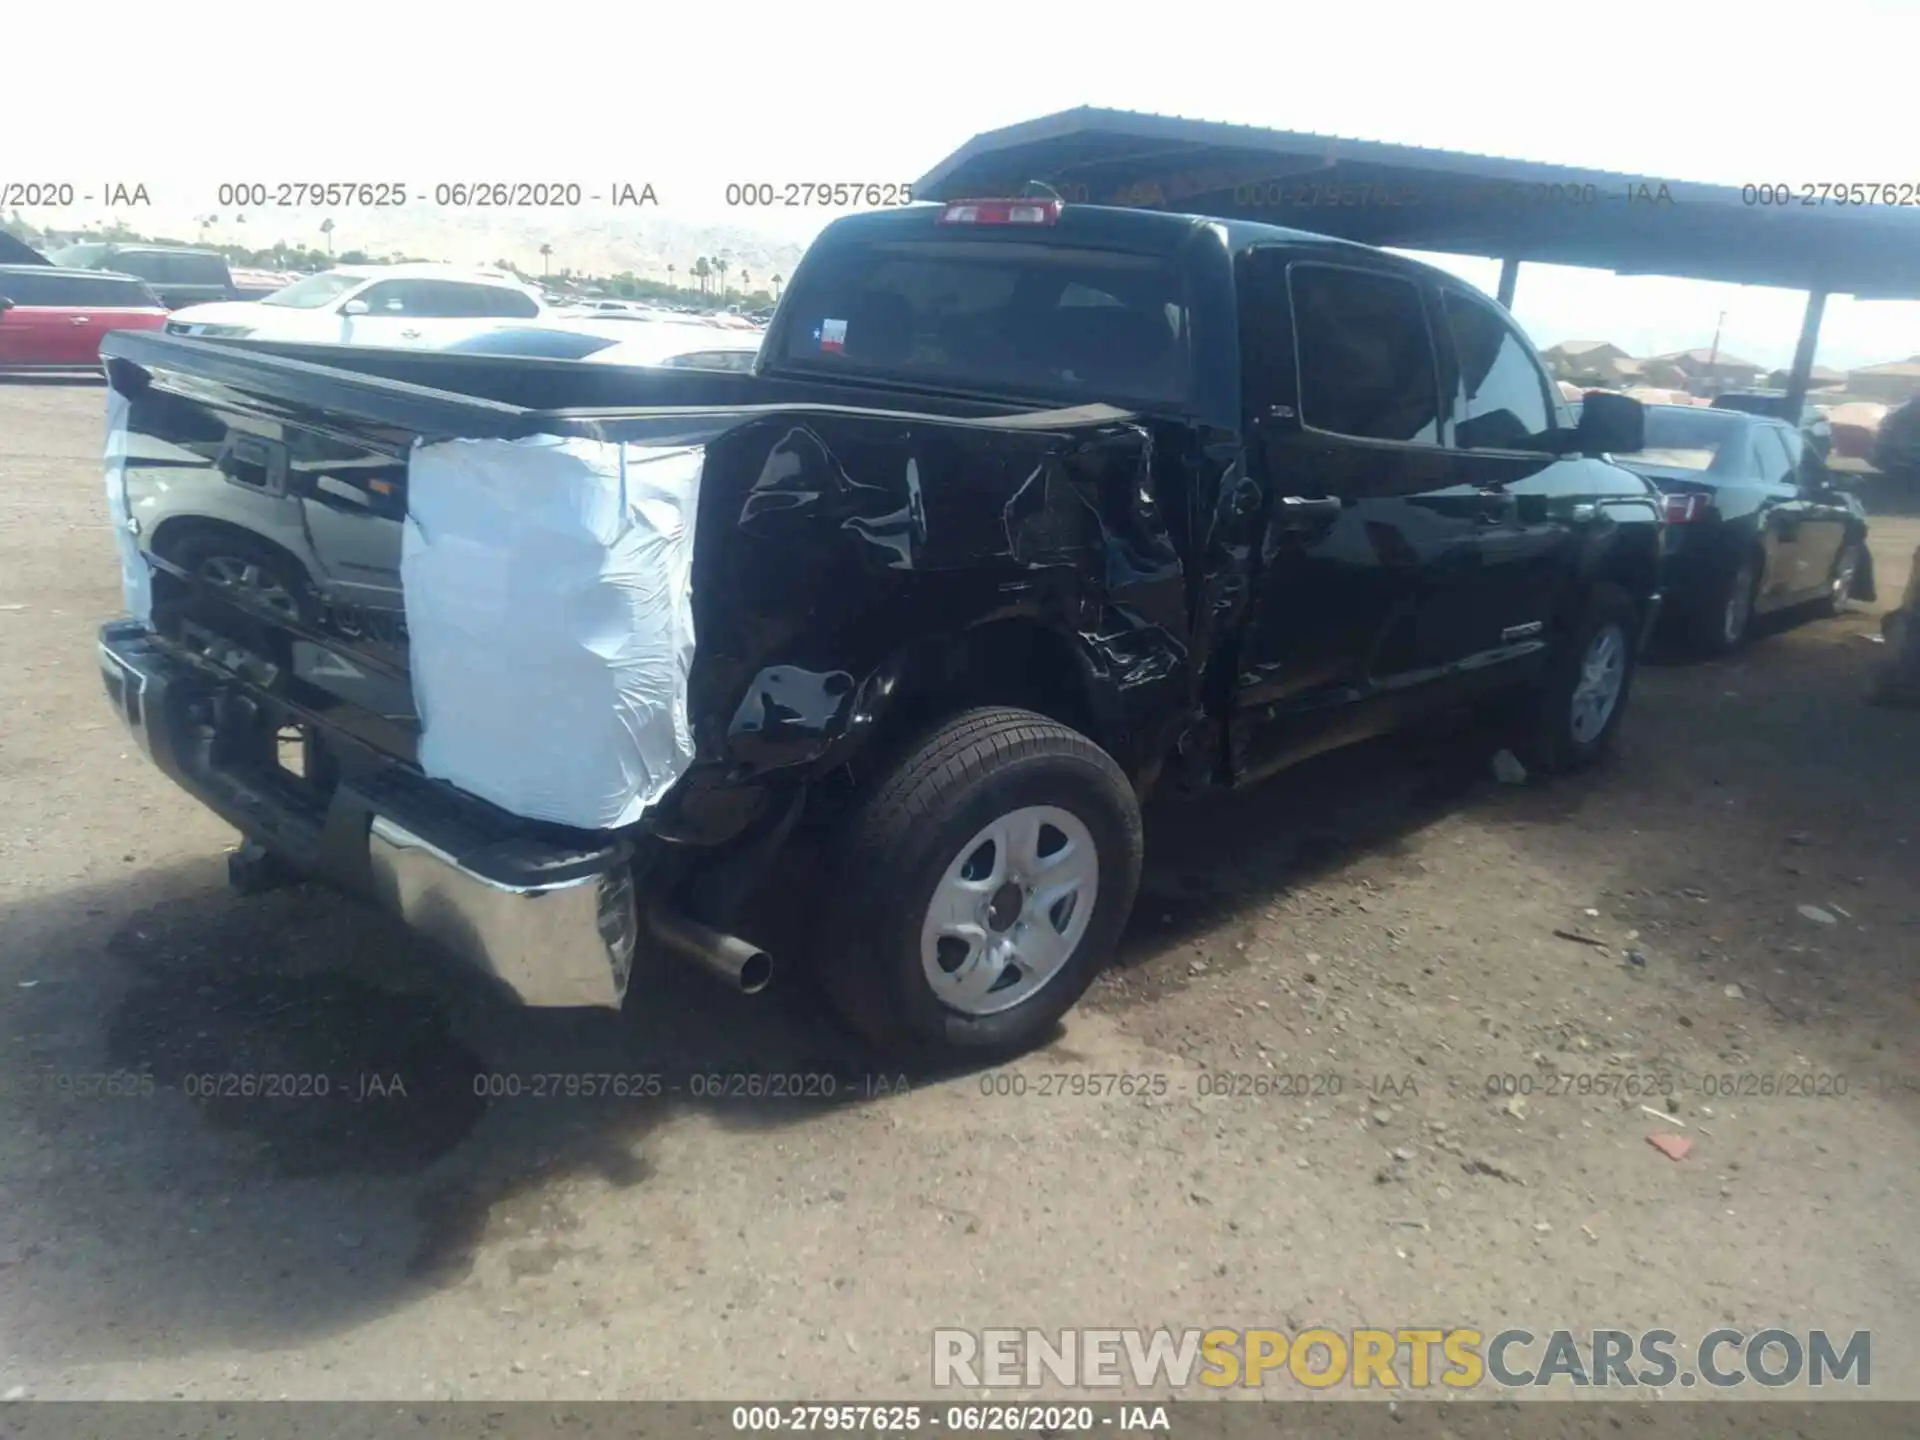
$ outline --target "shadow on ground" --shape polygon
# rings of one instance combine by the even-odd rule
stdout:
[[[512,1009],[447,967],[387,917],[306,886],[243,900],[228,893],[219,856],[13,907],[0,920],[9,1004],[0,1013],[0,1069],[20,1131],[0,1162],[0,1281],[33,1312],[84,1293],[89,1314],[113,1317],[90,1330],[55,1312],[23,1328],[27,1348],[96,1359],[177,1352],[212,1342],[276,1346],[401,1306],[418,1290],[462,1283],[483,1247],[502,1246],[514,1274],[550,1269],[571,1252],[568,1186],[581,1182],[640,1192],[652,1172],[647,1139],[676,1113],[699,1108],[727,1126],[778,1127],[870,1098],[860,1053],[801,985],[747,1001],[700,974],[670,972],[625,1014]],[[780,1098],[756,1098],[722,1077],[760,1075]]]

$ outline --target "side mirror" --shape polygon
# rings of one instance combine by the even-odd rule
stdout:
[[[0,314],[15,307],[15,302],[6,296],[0,295]]]
[[[355,316],[366,315],[371,311],[367,302],[361,299],[354,299],[346,302],[341,306],[341,313],[348,316]]]
[[[1572,433],[1570,449],[1584,454],[1631,453],[1644,448],[1645,424],[1645,408],[1640,401],[1627,396],[1604,392],[1591,392],[1584,397],[1577,427]]]

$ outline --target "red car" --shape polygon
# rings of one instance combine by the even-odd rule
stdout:
[[[113,329],[162,330],[169,312],[145,282],[130,276],[36,265],[0,265],[0,374],[21,373],[100,372],[99,344],[103,335]]]

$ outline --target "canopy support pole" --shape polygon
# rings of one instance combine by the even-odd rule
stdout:
[[[1791,423],[1797,423],[1807,393],[1828,291],[1815,288],[1808,293],[1801,330],[1786,388],[1784,417]]]
[[[1516,258],[1502,258],[1496,298],[1502,307],[1511,310],[1512,303],[1516,287],[1520,261]]]

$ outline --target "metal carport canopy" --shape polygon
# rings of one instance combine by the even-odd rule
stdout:
[[[1847,203],[1852,186],[1804,202],[1799,177],[1755,175],[1749,189],[1126,111],[1081,107],[977,135],[915,183],[917,198],[941,200],[1014,195],[1025,181],[1046,182],[1071,203],[1116,204],[1278,224],[1374,245],[1501,258],[1499,300],[1510,305],[1521,260],[1809,291],[1787,393],[1790,409],[1804,400],[1827,294],[1841,293],[1867,299],[1920,299],[1920,176],[1890,178],[1876,188],[1881,203]]]

